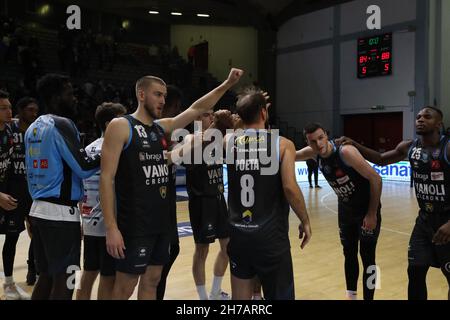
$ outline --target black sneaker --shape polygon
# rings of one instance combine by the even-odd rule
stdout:
[[[314,186],[317,188],[323,188],[319,185]]]
[[[28,286],[31,286],[35,284],[36,280],[36,272],[32,270],[28,269],[28,271],[26,277],[26,282]]]
[[[310,184],[310,188],[313,188],[312,184],[311,186]]]

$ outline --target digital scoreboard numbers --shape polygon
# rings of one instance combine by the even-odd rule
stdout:
[[[392,72],[392,33],[387,33],[387,34],[365,38],[358,39],[357,73],[358,78],[362,79],[372,77],[390,75]]]

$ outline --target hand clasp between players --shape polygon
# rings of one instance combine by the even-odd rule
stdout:
[[[0,192],[0,207],[4,209],[5,210],[10,211],[16,209],[18,205],[18,200],[7,194],[3,193]]]

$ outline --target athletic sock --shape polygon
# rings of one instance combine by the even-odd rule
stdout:
[[[208,300],[208,298],[205,285],[200,285],[196,286],[196,287],[200,300]]]
[[[8,276],[10,277],[5,277],[5,282],[4,280],[5,285],[9,285],[14,283],[14,281],[13,276]]]
[[[252,301],[253,300],[262,300],[262,295],[259,293],[253,293]]]
[[[213,278],[213,282],[211,292],[211,294],[215,295],[219,293],[220,293],[221,289],[221,285],[223,278],[223,276],[219,277],[220,276],[214,276]]]
[[[348,291],[346,291],[346,296],[348,300],[357,300],[357,291],[346,290]]]

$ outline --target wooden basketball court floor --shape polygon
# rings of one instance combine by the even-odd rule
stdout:
[[[311,221],[313,234],[311,242],[305,249],[301,251],[297,232],[298,218],[291,211],[290,218],[290,233],[295,282],[296,299],[309,300],[340,300],[345,298],[344,262],[337,225],[337,204],[336,197],[330,187],[323,180],[321,189],[310,189],[307,184],[301,184]],[[418,209],[413,190],[409,187],[409,183],[384,181],[382,200],[382,228],[377,248],[377,263],[381,275],[380,287],[375,294],[375,299],[383,299],[394,300],[407,298],[407,253],[408,243]],[[171,271],[167,282],[166,299],[198,299],[191,271],[192,259],[194,244],[192,235],[180,238],[180,253]],[[26,262],[29,239],[27,234],[23,231],[18,243],[14,273],[15,282],[27,292],[32,292],[32,287],[26,286],[25,279],[27,268]],[[447,282],[439,269],[430,268],[427,279],[429,299],[447,299]],[[217,242],[211,245],[206,266],[206,286],[209,293],[211,285],[213,265],[219,245]],[[187,201],[177,202],[178,214],[178,223],[189,221],[187,205]],[[229,270],[226,271],[223,284],[224,291],[231,293]],[[362,265],[360,261],[360,278],[358,286],[358,298],[362,300]],[[97,279],[93,292],[93,299],[96,298]],[[0,248],[3,247],[4,236],[0,236]],[[0,286],[0,296],[4,287]],[[132,298],[136,299],[136,291]]]

